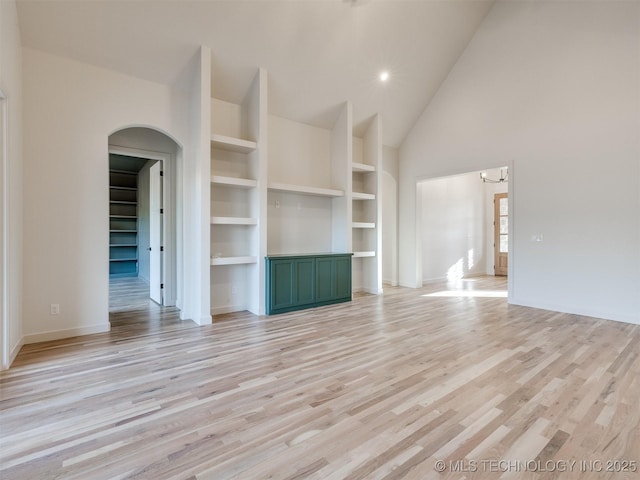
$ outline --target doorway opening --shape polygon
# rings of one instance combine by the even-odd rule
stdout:
[[[418,197],[417,222],[420,242],[418,246],[421,259],[422,285],[437,284],[453,292],[465,291],[482,285],[481,278],[485,277],[492,290],[499,286],[507,296],[507,281],[488,281],[490,277],[507,275],[507,265],[509,253],[508,188],[509,183],[503,174],[508,167],[499,168],[428,179],[419,182],[417,190]],[[490,182],[485,179],[504,179],[500,181]],[[499,202],[494,208],[494,199]],[[494,218],[496,210],[499,217]]]
[[[176,243],[177,238],[175,196],[175,161],[179,147],[172,139],[158,131],[142,127],[132,127],[115,132],[109,138],[109,302],[110,321],[120,323],[123,318],[122,313],[144,310],[153,312],[176,304]]]

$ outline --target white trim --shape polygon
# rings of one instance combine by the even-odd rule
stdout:
[[[8,302],[9,298],[8,291],[8,214],[8,149],[7,145],[8,141],[8,128],[7,99],[2,90],[0,90],[0,144],[2,149],[0,153],[0,261],[1,268],[0,275],[0,371],[8,369],[12,361],[16,357],[9,354]],[[16,347],[18,351],[21,346],[21,342]]]
[[[146,150],[109,144],[108,150],[109,154],[115,154],[161,161],[163,165],[163,207],[165,214],[163,221],[163,243],[166,261],[163,262],[163,281],[164,285],[163,298],[163,306],[175,306],[177,294],[177,278],[171,272],[177,270],[176,231],[176,204],[174,196],[174,188],[173,183],[175,175],[175,160],[170,153]]]
[[[14,347],[11,351],[9,357],[7,368],[9,368],[14,361],[18,354],[20,350],[24,345],[24,339],[25,338],[21,337],[17,344]]]
[[[106,333],[110,331],[110,322],[105,324],[98,324],[90,326],[75,328],[50,331],[26,335],[23,338],[24,344],[29,344],[62,339],[79,336],[101,333]]]
[[[211,310],[211,314],[213,315],[217,315],[236,312],[248,310],[245,306],[241,305],[227,305],[229,306],[224,306],[212,308]],[[201,325],[204,323],[200,323]]]
[[[535,301],[519,298],[509,298],[509,304],[548,311],[594,318],[599,319],[640,325],[640,315],[635,316],[627,314],[617,314],[600,310],[584,309],[580,307],[575,307],[564,305]]]

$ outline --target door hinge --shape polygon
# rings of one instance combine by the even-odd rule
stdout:
[[[165,212],[162,210],[165,210],[161,208],[160,210],[160,214],[163,214]]]
[[[164,247],[162,245],[160,248],[161,253],[162,252],[164,251]]]
[[[163,289],[164,288],[164,284],[162,283],[161,282],[160,288]]]
[[[163,176],[163,171],[160,171],[160,176]]]

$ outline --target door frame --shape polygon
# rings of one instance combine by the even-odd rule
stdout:
[[[509,201],[509,192],[504,192],[500,193],[493,193],[493,240],[494,244],[493,247],[494,265],[493,267],[495,276],[508,276],[509,256],[509,251],[506,252],[507,258],[507,272],[503,274],[504,273],[498,273],[499,256],[503,253],[500,250],[500,226],[500,204],[499,200],[503,198],[507,198],[507,204]],[[510,224],[510,217],[509,212],[507,214],[508,221]],[[509,242],[509,234],[507,229],[507,239]]]
[[[422,190],[426,181],[452,176],[482,172],[480,171],[496,168],[507,167],[509,172],[508,193],[509,222],[508,229],[508,250],[507,302],[511,304],[516,296],[516,278],[514,265],[517,261],[514,240],[517,222],[517,214],[514,207],[517,189],[517,169],[513,160],[507,160],[496,165],[479,168],[468,168],[454,169],[436,174],[418,175],[414,176],[413,203],[414,207],[413,218],[413,225],[415,229],[413,233],[414,241],[413,249],[415,268],[411,273],[415,275],[413,283],[401,283],[401,285],[413,288],[422,288]]]
[[[177,261],[176,240],[176,215],[175,200],[173,196],[174,189],[169,187],[175,182],[174,177],[172,157],[170,153],[146,150],[109,144],[107,153],[161,161],[163,174],[162,179],[162,207],[164,212],[162,226],[162,233],[164,252],[164,260],[162,264],[162,274],[164,286],[162,294],[164,306],[176,306],[176,270],[175,266]]]

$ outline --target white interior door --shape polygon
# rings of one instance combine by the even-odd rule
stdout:
[[[149,268],[150,292],[150,298],[158,304],[163,304],[162,291],[162,285],[163,281],[162,274],[162,231],[163,227],[162,222],[162,210],[163,206],[162,197],[162,179],[161,172],[163,163],[159,161],[150,167],[150,185],[149,192],[150,196],[149,203],[150,207],[149,226],[150,263]]]

